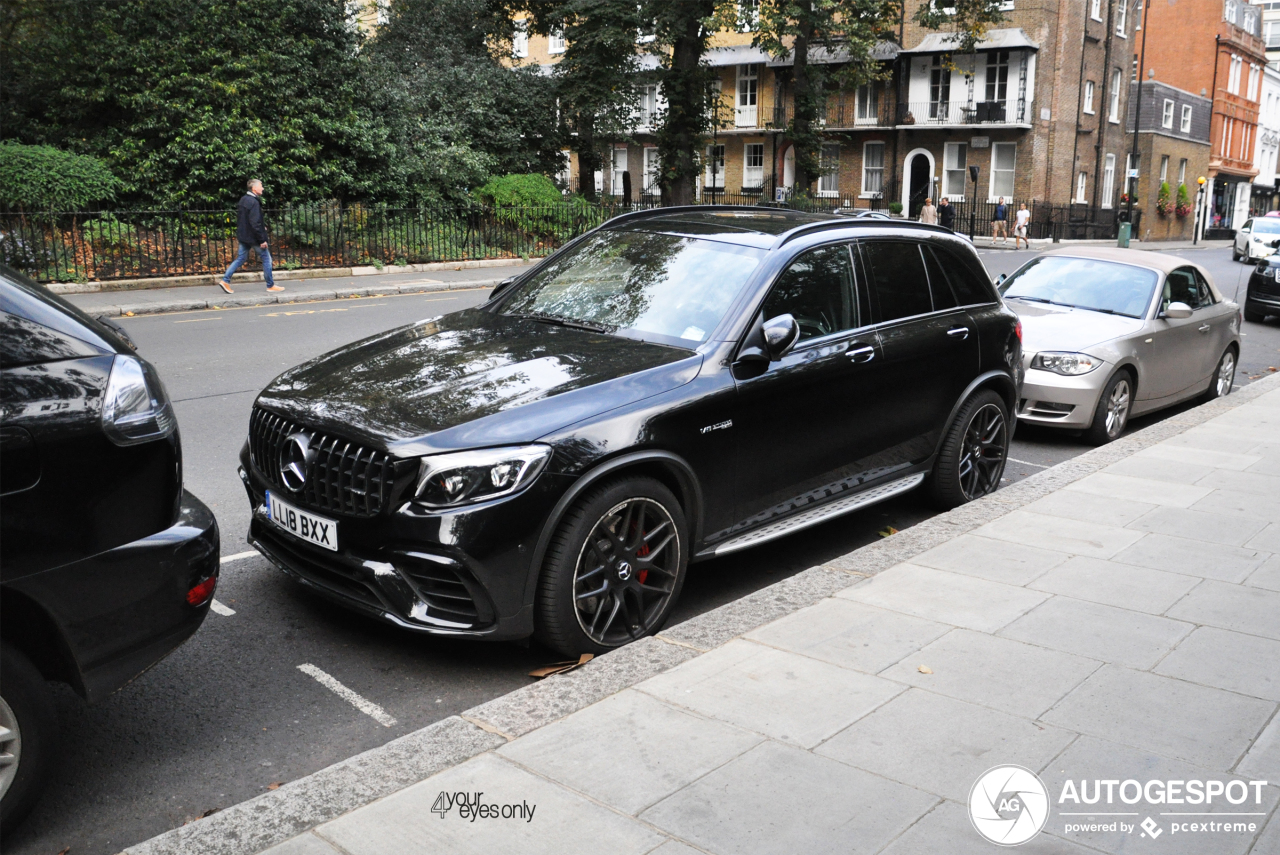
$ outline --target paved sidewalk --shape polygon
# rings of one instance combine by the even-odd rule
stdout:
[[[278,280],[286,291],[268,294],[262,281],[238,281],[233,283],[234,295],[228,295],[214,284],[153,289],[62,294],[64,298],[92,315],[120,316],[314,301],[357,296],[370,296],[468,288],[491,287],[504,279],[524,270],[528,265],[517,260],[516,264],[423,272],[397,272],[391,267],[381,274],[324,278]]]
[[[542,681],[130,850],[135,855],[268,852],[272,855],[401,855],[405,853],[930,853],[995,852],[970,820],[970,792],[984,771],[1005,763],[1027,767],[1044,780],[1051,809],[1045,826],[1021,851],[1059,855],[1144,852],[1275,855],[1280,849],[1280,480],[1280,377],[1273,376],[1079,457],[1022,482],[603,657],[574,672]],[[983,825],[1006,830],[1018,811],[1017,793],[1003,793],[1006,822]],[[1198,789],[1215,796],[1209,805],[1186,800]]]

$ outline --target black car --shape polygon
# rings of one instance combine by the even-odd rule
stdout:
[[[1243,310],[1244,320],[1251,322],[1262,322],[1268,316],[1280,316],[1280,255],[1271,255],[1257,263],[1249,278]]]
[[[501,285],[481,306],[388,331],[292,368],[267,386],[254,404],[240,470],[253,511],[249,541],[284,572],[342,604],[407,629],[446,635],[509,640],[534,635],[564,654],[604,651],[658,630],[679,594],[689,562],[731,553],[926,484],[936,502],[951,507],[996,490],[1003,471],[1018,391],[1020,330],[1016,316],[1002,304],[971,244],[938,227],[744,208],[670,208],[621,216],[574,241],[522,276]]]
[[[89,703],[100,701],[160,660],[197,630],[209,609],[219,566],[219,532],[212,513],[182,487],[180,442],[173,410],[154,367],[137,355],[124,332],[93,319],[20,274],[0,266],[0,634],[3,640],[0,670],[0,810],[6,828],[33,806],[48,776],[57,741],[56,717],[47,681],[64,681]]]

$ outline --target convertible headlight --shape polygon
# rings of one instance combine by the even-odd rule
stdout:
[[[1096,368],[1101,364],[1100,360],[1082,353],[1064,352],[1040,352],[1031,361],[1031,368],[1043,370],[1066,376],[1074,376],[1088,373]]]
[[[551,448],[542,444],[517,447],[493,448],[421,457],[416,497],[430,507],[448,507],[484,501],[512,494],[528,486],[544,468],[551,454]]]

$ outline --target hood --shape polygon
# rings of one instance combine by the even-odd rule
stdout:
[[[1023,325],[1023,351],[1029,356],[1041,351],[1058,351],[1085,352],[1103,359],[1109,358],[1099,350],[1110,341],[1140,331],[1145,324],[1144,320],[1086,310],[1011,300],[1006,305],[1017,313]]]
[[[697,375],[702,357],[687,350],[470,309],[386,332],[339,349],[283,373],[260,394],[257,403],[317,429],[383,446],[398,454],[420,454],[464,448],[529,442],[567,425],[687,383]]]

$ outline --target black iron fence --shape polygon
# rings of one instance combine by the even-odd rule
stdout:
[[[452,209],[315,204],[266,211],[276,269],[403,265],[416,263],[545,256],[578,235],[625,211],[661,206],[657,196],[643,196],[635,204],[607,200],[593,204],[572,200],[555,206]],[[234,212],[224,210],[51,212],[46,214],[0,213],[0,261],[46,283],[222,273],[238,253]],[[1053,205],[1031,201],[1028,237],[1059,240],[1114,239],[1125,209],[1096,209],[1081,205]],[[702,189],[700,203],[774,207],[829,212],[843,204],[840,198],[790,196],[779,202],[768,181],[759,194]],[[969,233],[971,219],[976,235],[991,235],[995,202],[953,202],[955,231]],[[1011,238],[1017,205],[1014,201],[1006,207]],[[1141,211],[1134,211],[1134,235],[1140,234]],[[871,199],[868,206],[883,209],[884,199]]]

